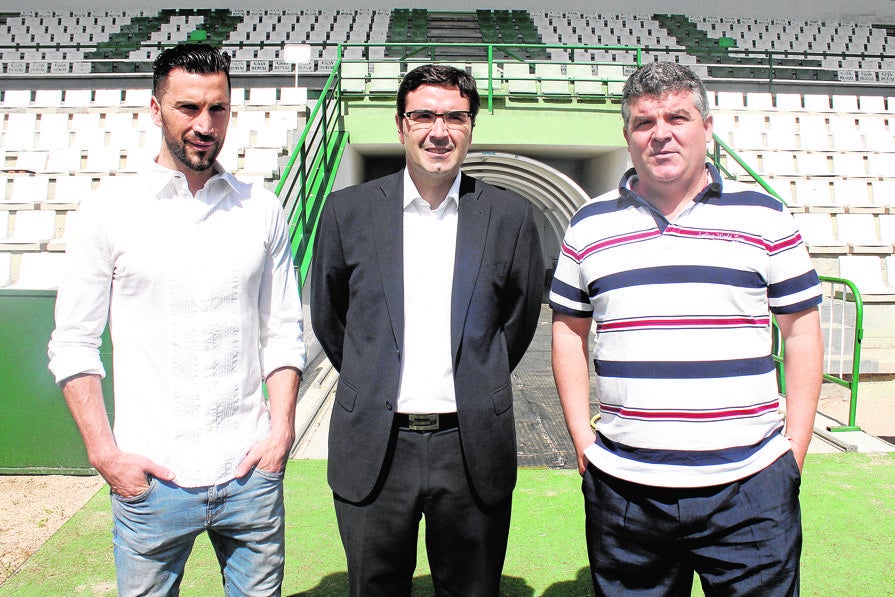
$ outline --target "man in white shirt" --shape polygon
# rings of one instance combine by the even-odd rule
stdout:
[[[84,439],[89,460],[111,486],[118,590],[121,595],[176,595],[195,536],[206,530],[219,558],[226,595],[279,595],[283,572],[284,548],[283,471],[294,437],[294,416],[299,380],[305,361],[301,308],[282,210],[275,196],[263,189],[238,181],[215,161],[225,140],[230,113],[229,56],[207,45],[181,45],[164,51],[155,62],[150,111],[164,138],[158,157],[133,182],[127,195],[100,192],[82,204],[78,233],[68,247],[69,269],[56,298],[56,328],[49,344],[50,366]],[[115,421],[113,433],[105,410],[100,380],[105,374],[98,352],[100,337],[108,320],[113,346]]]
[[[396,123],[407,163],[403,171],[329,195],[317,233],[312,272],[311,312],[314,331],[340,376],[329,434],[329,475],[342,540],[346,551],[351,596],[410,596],[420,518],[425,515],[427,553],[437,595],[497,596],[509,530],[511,497],[516,477],[516,449],[510,375],[533,338],[543,293],[544,267],[532,206],[520,197],[462,174],[460,168],[469,148],[479,101],[474,79],[453,67],[424,65],[405,75],[398,92]]]

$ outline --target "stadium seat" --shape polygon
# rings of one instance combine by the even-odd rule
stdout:
[[[40,126],[34,146],[35,148],[47,150],[68,149],[71,141],[71,133],[68,127],[68,113],[43,113],[40,118]]]
[[[868,165],[868,171],[871,177],[891,177],[895,176],[895,153],[872,153],[867,155]]]
[[[57,289],[64,275],[66,254],[58,252],[29,252],[21,254],[18,279],[11,287],[21,289]]]
[[[570,88],[568,78],[562,73],[562,64],[546,63],[537,63],[535,66],[535,72],[540,81],[540,90],[543,95],[551,95],[566,96],[570,94]]]
[[[47,157],[47,151],[30,150],[18,152],[15,161],[15,169],[21,171],[36,173],[42,173],[46,171]]]
[[[861,213],[836,214],[837,239],[849,245],[852,253],[892,253],[892,244],[880,240],[877,234],[874,215]]]
[[[567,75],[572,80],[575,93],[578,97],[587,96],[601,96],[605,94],[602,82],[596,79],[592,65],[588,63],[573,63],[567,65]]]
[[[860,115],[858,118],[858,127],[865,140],[865,146],[868,151],[879,152],[895,152],[895,134],[893,134],[894,127],[887,126],[885,117],[881,115]]]
[[[124,91],[124,97],[121,105],[125,107],[144,108],[148,109],[149,107],[152,91],[148,88],[129,88]]]
[[[804,150],[817,151],[826,151],[832,148],[830,136],[827,130],[826,117],[818,114],[803,114],[799,116],[799,124],[800,142],[801,146]]]
[[[277,103],[277,88],[273,87],[254,87],[249,90],[249,96],[246,105],[251,106],[275,106]]]
[[[895,286],[895,255],[889,255],[884,258],[884,261],[887,273],[886,280],[889,287]]]
[[[863,295],[886,295],[895,294],[895,289],[884,282],[882,274],[882,262],[880,257],[875,256],[842,255],[838,257],[839,277],[854,282],[859,291]]]
[[[70,108],[86,108],[90,106],[92,102],[92,97],[93,91],[90,89],[66,89],[63,97],[62,106]]]
[[[825,94],[804,94],[803,98],[805,110],[819,112],[829,112],[833,110],[831,103],[830,96]]]
[[[6,89],[3,94],[3,107],[8,108],[25,108],[31,106],[32,91],[29,89]]]
[[[607,90],[610,95],[621,95],[625,81],[627,78],[624,73],[624,67],[620,65],[598,65],[597,70],[598,76],[603,79],[608,79],[607,86]]]
[[[387,93],[392,94],[396,93],[398,87],[402,76],[400,62],[380,62],[372,64],[372,72],[370,76],[370,92]]]
[[[107,127],[108,135],[107,143],[109,148],[126,150],[133,148],[140,147],[142,144],[141,137],[143,132],[133,127]]]
[[[96,89],[94,96],[93,105],[101,107],[119,107],[122,102],[122,91],[119,87],[112,89]]]
[[[793,93],[777,93],[775,97],[775,106],[778,111],[791,112],[796,112],[804,110],[803,102],[801,94]]]
[[[759,150],[764,149],[767,145],[764,137],[764,133],[760,128],[754,127],[738,127],[733,131],[733,135],[730,137],[733,148],[738,151],[745,150]]]
[[[844,254],[848,252],[848,248],[845,243],[836,238],[833,229],[833,220],[831,215],[826,213],[795,213],[793,215],[802,237],[811,254]]]
[[[872,181],[873,197],[873,203],[876,205],[891,207],[895,207],[895,180],[890,179],[888,180],[882,180]]]
[[[529,64],[517,62],[508,62],[504,64],[503,75],[507,85],[507,90],[510,95],[533,95],[537,94],[537,85],[535,75],[531,73]]]
[[[3,139],[3,149],[10,151],[28,150],[35,146],[36,126],[36,114],[32,112],[10,112],[8,115],[6,130]]]
[[[895,244],[895,214],[882,214],[877,216],[880,240],[891,244]],[[890,282],[892,278],[891,274],[895,273],[890,270]]]
[[[848,152],[846,153],[838,153],[832,154],[833,166],[833,171],[837,176],[851,178],[864,178],[868,177],[864,155],[856,152]]]
[[[121,165],[121,149],[113,147],[95,147],[86,151],[86,159],[82,171],[89,173],[112,173],[118,171]]]
[[[285,127],[272,125],[262,127],[256,131],[255,141],[252,146],[257,147],[282,149],[286,147],[288,142],[288,131]]]
[[[10,284],[11,280],[11,253],[7,252],[0,252],[0,287],[4,287]]]
[[[70,242],[76,232],[78,219],[80,215],[78,211],[72,210],[66,210],[61,213],[65,215],[62,219],[62,230],[61,234],[57,234],[55,238],[47,243],[46,251],[65,251],[67,243]]]
[[[829,176],[833,174],[830,165],[831,161],[827,153],[807,152],[799,152],[795,153],[796,167],[799,175],[804,176]]]
[[[11,185],[9,194],[6,199],[7,203],[12,203],[18,205],[24,205],[33,206],[43,202],[47,199],[48,195],[49,178],[45,175],[28,176],[28,175],[11,176]]]
[[[882,96],[875,96],[863,95],[859,97],[860,112],[865,113],[875,113],[880,114],[885,113],[885,98]]]
[[[716,95],[717,108],[721,110],[741,110],[745,108],[744,97],[743,92],[718,91]]]
[[[37,89],[34,93],[34,99],[31,105],[34,107],[43,108],[58,107],[62,105],[62,99],[63,93],[61,89]]]
[[[746,105],[749,110],[771,111],[774,109],[773,102],[773,97],[771,93],[767,92],[746,92]]]
[[[65,175],[56,178],[52,197],[47,200],[47,203],[60,206],[76,206],[91,193],[92,185],[92,178],[84,175]]]
[[[838,113],[848,112],[855,113],[860,112],[858,98],[856,95],[850,95],[834,94],[832,97],[832,110]]]
[[[307,91],[308,91],[307,87],[285,87],[280,89],[280,95],[279,106],[306,106],[308,97]]]
[[[0,240],[0,244],[8,247],[12,246],[19,250],[40,250],[40,243],[45,243],[53,239],[56,235],[56,212],[52,210],[40,210],[29,209],[16,211],[9,231],[5,239]]]
[[[829,180],[825,179],[807,178],[798,178],[794,180],[794,198],[797,205],[807,207],[811,212],[816,208],[828,208],[836,205],[831,201]]]
[[[369,70],[368,64],[364,62],[343,62],[341,65],[341,89],[346,92],[352,92],[361,93],[365,91]]]
[[[838,179],[833,181],[833,191],[835,203],[847,208],[851,211],[856,208],[862,208],[861,211],[866,211],[870,210],[879,213],[882,208],[878,207],[872,210],[873,204],[871,198],[870,187],[867,180],[863,179],[848,179],[846,180]]]
[[[278,162],[279,150],[268,148],[261,148],[247,147],[245,151],[242,168],[238,172],[253,175],[261,175],[267,178],[272,178],[278,174],[279,170]]]

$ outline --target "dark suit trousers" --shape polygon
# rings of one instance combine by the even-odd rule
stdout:
[[[420,516],[425,516],[425,537],[427,553],[436,593],[440,597],[494,597],[498,595],[510,524],[511,498],[493,509],[483,509],[472,493],[463,462],[459,430],[453,429],[439,432],[414,432],[399,429],[395,434],[383,477],[372,498],[361,504],[352,504],[335,496],[335,506],[340,532],[347,557],[351,596],[357,597],[398,597],[411,595],[411,578],[415,569]]]

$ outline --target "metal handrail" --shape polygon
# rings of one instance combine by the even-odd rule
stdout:
[[[863,300],[860,292],[852,281],[841,278],[826,276],[819,276],[822,285],[827,284],[830,291],[828,296],[824,287],[822,311],[826,310],[826,326],[827,332],[824,349],[823,380],[848,388],[850,395],[849,416],[847,425],[831,426],[827,428],[830,432],[861,431],[856,422],[860,375],[861,348],[863,337]],[[784,361],[785,351],[778,323],[774,318],[772,336],[772,355],[775,362],[780,393],[785,395],[786,391]],[[846,331],[849,327],[853,328],[851,354],[846,354]],[[854,324],[848,325],[847,304],[854,304]],[[846,370],[849,356],[851,360],[850,369]],[[836,319],[837,303],[841,305]],[[837,327],[839,334],[835,334]]]
[[[830,303],[827,316],[827,343],[825,350],[824,380],[846,387],[850,392],[850,400],[848,424],[830,427],[829,431],[859,431],[856,421],[862,340],[863,340],[863,300],[860,292],[852,281],[841,278],[820,275],[821,282],[830,286]],[[854,304],[854,329],[850,371],[846,371],[845,347],[847,320],[846,306]],[[833,371],[834,351],[834,324],[839,324],[839,349],[838,370]],[[841,304],[838,322],[834,320],[836,303]]]
[[[340,84],[341,63],[337,61],[308,119],[305,127],[289,158],[275,191],[282,203],[289,227],[289,235],[294,263],[298,269],[299,284],[303,286],[309,269],[316,226],[325,198],[331,190],[342,151],[347,141],[347,134],[343,126]]]

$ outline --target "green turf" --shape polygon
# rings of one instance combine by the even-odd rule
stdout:
[[[808,597],[890,597],[895,595],[895,455],[852,454],[814,455],[809,456],[802,488],[802,500],[805,543],[802,565],[802,595]],[[521,470],[514,501],[513,522],[504,574],[503,595],[514,597],[591,595],[582,524],[583,513],[579,477],[574,471]],[[87,596],[115,594],[110,532],[111,524],[107,490],[102,490],[16,573],[0,589],[0,596]],[[346,594],[346,573],[330,495],[325,482],[325,463],[320,461],[296,461],[289,464],[286,480],[288,539],[284,595],[335,596]],[[221,595],[219,572],[209,543],[203,535],[190,558],[182,588],[182,595]],[[413,592],[418,597],[433,595],[432,586],[422,549]],[[702,595],[697,587],[692,594]]]

